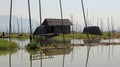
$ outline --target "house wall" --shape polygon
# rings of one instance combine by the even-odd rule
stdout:
[[[64,33],[70,33],[70,26],[63,26],[65,27],[59,26],[53,26],[55,27],[51,27],[51,32],[54,33],[63,33],[63,32],[64,29]],[[54,31],[52,31],[52,28],[54,28]],[[62,29],[63,27],[63,30]]]

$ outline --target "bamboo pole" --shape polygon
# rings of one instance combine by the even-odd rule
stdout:
[[[73,36],[72,36],[74,40],[74,27],[73,15],[71,13],[70,17],[72,22],[72,34]]]
[[[41,8],[41,0],[39,0],[39,12],[40,16],[39,14],[40,18],[40,26],[42,22],[42,18],[41,11],[42,13]]]
[[[114,23],[113,16],[111,16],[111,29],[112,35],[114,32]]]
[[[83,14],[85,25],[87,28],[87,23],[86,19],[85,15],[86,17],[84,7],[83,0],[81,0],[82,8]]]
[[[29,20],[30,32],[30,41],[32,41],[32,30],[31,21],[31,17],[30,6],[30,1],[28,0],[28,6],[29,16]]]
[[[18,31],[18,36],[20,32],[19,33],[19,28],[18,17],[17,19],[17,23]]]
[[[110,27],[109,16],[108,19],[108,36],[110,39]]]
[[[101,17],[100,21],[100,25],[101,31],[103,34],[103,29],[104,25],[103,27],[103,21]]]
[[[65,46],[65,37],[64,28],[63,15],[62,8],[62,4],[61,0],[59,0],[60,9],[61,17],[62,27],[63,39],[63,43]]]
[[[84,7],[83,0],[81,0],[82,9],[84,20],[86,28],[88,27],[87,24],[86,18],[85,15],[86,17]],[[89,33],[87,31],[87,37],[89,41]]]
[[[10,5],[10,13],[9,24],[9,38],[11,38],[11,30],[12,32],[11,27],[11,23],[12,11],[12,0],[11,0]]]
[[[41,11],[42,13],[41,9],[42,11],[41,6],[41,0],[39,0],[39,14],[40,20],[39,18],[40,22],[39,20],[41,26],[42,20],[42,16]],[[41,47],[42,45],[41,37],[41,33],[40,31],[40,37],[39,35],[40,42]]]
[[[22,15],[21,18],[21,36],[23,33],[23,24]]]

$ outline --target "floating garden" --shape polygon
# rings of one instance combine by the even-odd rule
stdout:
[[[11,53],[12,53],[16,52],[19,48],[19,45],[18,47],[17,43],[10,41],[0,39],[0,55]]]

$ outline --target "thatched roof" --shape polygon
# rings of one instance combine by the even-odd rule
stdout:
[[[62,23],[61,19],[45,19],[42,25],[46,24],[46,23],[50,26],[61,26],[62,24]],[[72,25],[72,23],[73,22],[69,21],[69,19],[63,19],[63,25],[68,26]]]
[[[91,26],[89,27],[85,27],[83,31],[83,33],[85,33],[97,35],[102,35],[102,34],[98,26]]]
[[[47,34],[47,30],[45,26],[43,25],[39,26],[38,26],[33,34],[34,35]]]

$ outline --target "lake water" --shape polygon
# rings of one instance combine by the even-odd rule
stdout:
[[[30,53],[30,52],[25,50],[24,47],[26,45],[29,43],[29,40],[23,40],[25,41],[14,39],[12,40],[16,42],[23,48],[21,49],[16,52],[12,54],[10,54],[0,55],[0,67],[120,67],[120,45],[104,45],[88,46],[74,46],[70,48],[66,49],[51,49],[35,51],[34,54]],[[78,40],[71,40],[70,44],[71,43],[75,43],[79,44],[80,43],[84,43],[84,41],[82,40],[76,39]],[[106,42],[109,40],[100,40],[100,42]],[[114,41],[118,42],[120,41],[119,39],[115,39]]]

